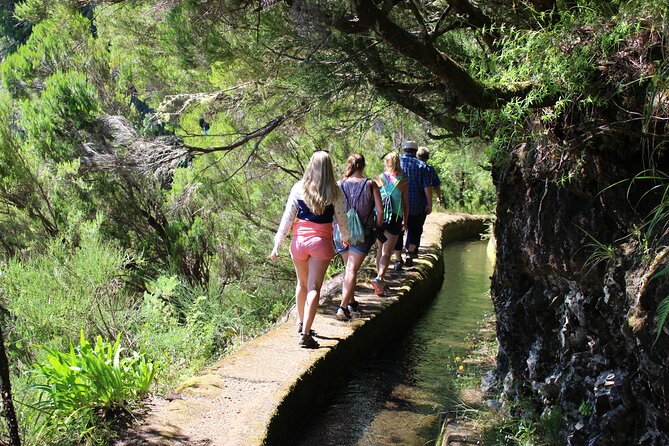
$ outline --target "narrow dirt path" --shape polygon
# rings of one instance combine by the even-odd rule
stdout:
[[[353,334],[407,292],[413,283],[431,271],[434,256],[421,255],[415,267],[388,277],[389,293],[381,298],[374,295],[369,281],[370,271],[361,271],[356,295],[361,310],[351,322],[346,323],[335,320],[334,314],[338,304],[342,278],[333,278],[325,284],[320,307],[314,325],[320,348],[315,350],[299,348],[294,314],[284,324],[250,341],[234,354],[224,357],[197,377],[187,380],[176,389],[176,396],[172,398],[154,398],[149,402],[147,413],[138,417],[138,423],[131,427],[124,438],[116,442],[114,446],[159,445],[221,446],[262,445],[268,428],[281,404],[306,374],[312,373],[330,352],[334,351],[342,340],[349,341]],[[440,213],[429,216],[423,240],[422,253],[441,248],[443,228],[475,222],[480,225],[483,218],[462,214]],[[328,387],[313,390],[327,392]]]

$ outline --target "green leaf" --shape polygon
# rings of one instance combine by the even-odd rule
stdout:
[[[656,311],[657,321],[657,333],[653,344],[655,344],[659,338],[667,318],[669,314],[669,296],[666,296],[659,304]]]

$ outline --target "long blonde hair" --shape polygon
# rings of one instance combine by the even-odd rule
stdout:
[[[322,215],[328,205],[333,204],[336,200],[340,198],[340,189],[336,182],[334,174],[332,162],[327,152],[323,151],[317,151],[312,156],[303,176],[303,200],[312,212],[318,215]]]
[[[402,175],[403,171],[401,167],[399,156],[396,152],[389,152],[384,158],[384,165],[386,170],[391,172],[397,176]]]

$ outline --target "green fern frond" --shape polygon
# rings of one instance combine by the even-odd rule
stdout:
[[[652,276],[651,280],[665,276],[669,275],[669,266],[667,266]]]
[[[653,345],[656,343],[660,336],[666,320],[669,315],[669,294],[659,303],[656,310],[657,324],[657,331],[655,339]],[[666,266],[653,275],[650,280],[655,280],[655,279],[669,275],[669,266]]]
[[[653,344],[655,344],[659,338],[660,334],[662,333],[662,329],[664,325],[669,314],[669,294],[660,302],[658,306],[656,311],[657,321],[657,333]]]

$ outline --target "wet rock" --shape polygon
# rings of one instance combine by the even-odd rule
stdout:
[[[669,292],[669,277],[649,279],[669,264],[669,255],[661,260],[661,250],[669,240],[642,255],[644,248],[629,236],[634,226],[643,227],[643,216],[652,211],[652,205],[643,212],[630,206],[629,196],[641,197],[646,191],[632,187],[609,187],[635,176],[644,169],[641,154],[631,141],[606,140],[607,151],[560,151],[548,142],[527,142],[514,147],[506,164],[495,168],[493,174],[498,191],[498,208],[495,228],[498,250],[492,289],[500,345],[497,375],[501,381],[501,394],[510,400],[529,399],[546,409],[558,404],[564,423],[562,440],[571,446],[598,445],[669,444],[669,372],[664,370],[669,354],[669,336],[662,335],[655,345],[654,315],[658,304]],[[559,182],[565,175],[571,175],[569,183]],[[579,156],[587,156],[588,162],[582,163]]]

